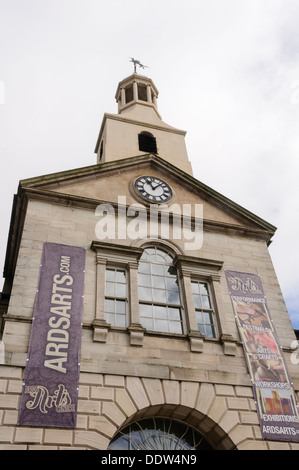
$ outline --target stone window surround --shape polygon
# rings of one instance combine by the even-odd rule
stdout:
[[[105,319],[104,311],[105,289],[105,279],[106,267],[112,266],[126,268],[128,275],[128,299],[129,325],[127,329],[130,335],[130,345],[142,347],[143,343],[143,338],[146,331],[140,323],[139,314],[139,302],[137,286],[138,282],[138,262],[143,252],[143,248],[103,242],[93,241],[91,247],[96,253],[96,309],[95,318],[92,324],[94,330],[93,341],[105,343],[111,326]],[[223,346],[225,355],[235,355],[237,342],[228,332],[220,287],[221,277],[219,273],[223,266],[223,261],[192,257],[176,253],[174,257],[174,265],[177,269],[180,282],[182,296],[183,312],[188,331],[187,335],[178,335],[188,338],[191,352],[199,353],[203,352],[205,337],[198,331],[197,326],[195,308],[193,300],[191,280],[200,280],[208,283],[210,287],[215,313],[219,335],[218,340]],[[159,241],[159,248],[168,249],[168,244]],[[156,245],[155,241],[146,240],[144,247],[152,244]],[[155,332],[154,335],[164,335],[164,333]]]

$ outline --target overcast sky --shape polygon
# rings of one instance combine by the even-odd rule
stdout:
[[[21,179],[96,164],[94,149],[104,112],[118,113],[114,97],[118,82],[134,72],[128,57],[134,57],[150,67],[143,72],[151,78],[159,89],[158,107],[163,120],[172,126],[187,130],[186,142],[195,177],[209,186],[278,227],[270,252],[294,327],[299,329],[298,266],[299,192],[298,181],[299,159],[299,4],[298,0],[61,0],[0,0],[0,115],[1,195],[0,266],[3,267],[13,196]]]

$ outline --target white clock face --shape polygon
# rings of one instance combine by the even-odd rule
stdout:
[[[166,202],[170,200],[172,196],[172,191],[169,185],[161,179],[157,177],[151,176],[143,176],[138,178],[135,182],[135,189],[139,195],[148,201],[157,203],[161,203]]]

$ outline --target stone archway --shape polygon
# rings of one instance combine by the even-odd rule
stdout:
[[[128,418],[119,423],[111,440],[123,429],[129,424],[145,418],[162,417],[178,421],[190,426],[200,433],[212,446],[216,450],[231,450],[236,449],[236,444],[229,435],[229,431],[239,425],[238,413],[227,409],[224,397],[217,397],[214,384],[155,379],[132,377],[126,377],[126,386],[122,393],[116,394],[115,406]]]

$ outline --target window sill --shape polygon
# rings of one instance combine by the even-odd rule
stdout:
[[[179,340],[188,340],[190,345],[190,352],[202,353],[204,348],[204,343],[209,343],[222,344],[224,355],[235,356],[238,342],[232,337],[227,335],[223,335],[218,338],[211,338],[205,337],[198,331],[191,331],[187,334],[180,334],[154,331],[143,328],[141,324],[132,324],[128,327],[120,327],[112,326],[105,322],[93,322],[94,335],[93,340],[96,342],[106,343],[109,331],[117,333],[129,333],[130,337],[130,345],[135,346],[142,347],[144,336],[165,338],[169,338]]]

